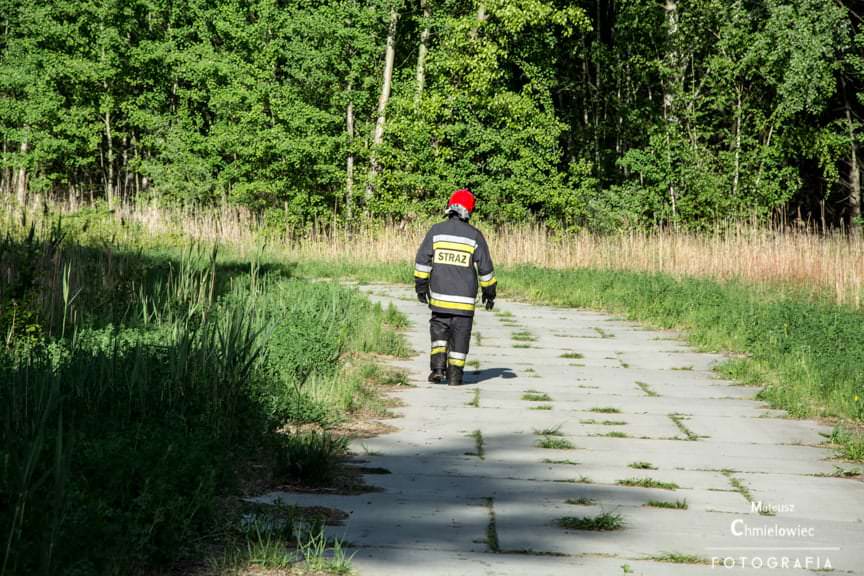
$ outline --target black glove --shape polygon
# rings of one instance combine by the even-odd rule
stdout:
[[[482,301],[484,304],[486,310],[492,310],[494,306],[494,301],[496,297],[497,293],[497,286],[498,285],[494,284],[488,287],[482,288]]]
[[[417,298],[420,303],[424,304],[428,304],[428,296],[426,292],[417,292]]]

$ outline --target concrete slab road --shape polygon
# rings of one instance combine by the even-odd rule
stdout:
[[[721,357],[692,351],[673,334],[654,331],[598,313],[499,301],[495,313],[477,312],[465,386],[458,388],[428,384],[428,309],[416,302],[409,288],[364,286],[373,299],[396,306],[413,321],[407,335],[418,356],[404,363],[414,387],[399,392],[398,431],[354,444],[353,451],[370,466],[387,468],[392,474],[366,477],[383,491],[355,496],[273,493],[258,499],[263,502],[329,506],[351,513],[345,525],[331,531],[351,544],[354,566],[361,575],[608,575],[799,574],[828,572],[864,575],[864,482],[836,475],[844,467],[822,443],[827,429],[812,421],[792,420],[752,398],[756,391],[718,378],[710,369]]]

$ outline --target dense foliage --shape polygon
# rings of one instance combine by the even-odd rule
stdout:
[[[402,217],[439,210],[444,194],[455,186],[469,185],[479,193],[483,215],[499,222],[535,217],[557,224],[605,229],[626,225],[701,224],[742,216],[811,218],[828,224],[855,221],[860,213],[860,158],[864,38],[852,0],[693,0],[514,1],[390,0],[310,2],[294,0],[204,1],[3,0],[0,33],[0,123],[2,188],[24,199],[28,190],[78,198],[106,197],[111,203],[146,196],[181,202],[234,202],[265,210],[279,222],[352,214],[354,205],[374,214]],[[393,48],[392,96],[384,92],[388,46]]]

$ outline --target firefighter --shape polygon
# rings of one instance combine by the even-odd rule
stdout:
[[[445,379],[445,366],[448,385],[457,386],[462,384],[464,367],[469,348],[478,283],[482,291],[482,301],[487,310],[492,310],[496,296],[496,280],[487,243],[482,234],[468,222],[475,205],[475,198],[468,189],[459,189],[451,195],[445,211],[447,219],[432,226],[419,248],[415,261],[415,288],[419,302],[429,305],[432,313],[430,321],[431,353],[429,382],[440,383]]]

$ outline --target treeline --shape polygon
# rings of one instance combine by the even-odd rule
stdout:
[[[740,217],[814,220],[829,225],[860,223],[861,122],[864,111],[864,37],[853,0],[601,0],[566,2],[559,0],[335,0],[0,0],[0,131],[2,135],[0,187],[23,201],[30,192],[78,199],[103,198],[110,204],[145,197],[184,203],[240,203],[293,222],[366,212],[400,218],[439,210],[447,190],[468,185],[478,193],[482,215],[495,222],[538,218],[559,225],[598,229],[676,224],[696,227]]]

